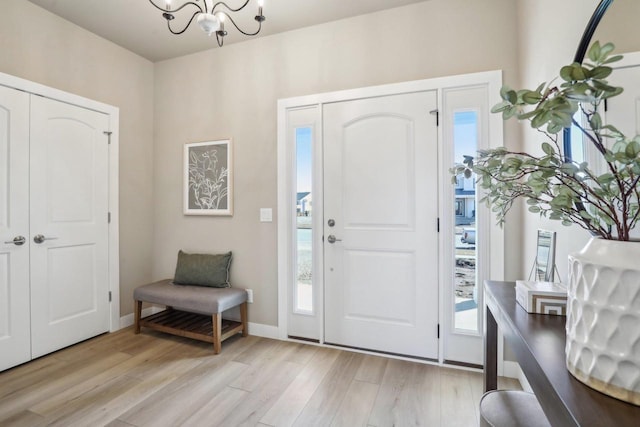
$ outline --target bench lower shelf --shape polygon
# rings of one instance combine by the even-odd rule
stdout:
[[[216,340],[214,333],[213,317],[209,316],[172,309],[168,309],[160,312],[140,319],[140,326],[159,331],[215,344]],[[243,324],[239,322],[223,319],[222,318],[221,323],[220,337],[219,341],[223,341],[231,336],[243,332]]]

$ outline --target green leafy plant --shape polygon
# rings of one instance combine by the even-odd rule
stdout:
[[[608,65],[623,58],[619,55],[613,55],[614,45],[595,42],[588,51],[588,60],[584,64],[574,63],[560,68],[560,83],[544,83],[534,90],[513,90],[506,86],[501,89],[502,102],[493,107],[492,112],[502,114],[504,121],[513,118],[528,122],[544,136],[545,141],[541,143],[541,154],[537,155],[500,148],[479,151],[476,158],[467,156],[462,164],[451,169],[454,178],[462,173],[468,178],[475,172],[480,186],[485,192],[482,199],[496,214],[500,225],[504,224],[505,216],[518,198],[525,198],[529,211],[569,225],[576,224],[597,236],[612,240],[629,240],[631,231],[637,223],[640,215],[638,204],[640,197],[640,135],[629,139],[612,124],[604,124],[600,112],[604,100],[622,94],[623,88],[611,86],[606,80],[614,70]],[[596,169],[585,162],[579,163],[564,157],[561,147],[561,130],[574,125],[602,157],[602,167]]]

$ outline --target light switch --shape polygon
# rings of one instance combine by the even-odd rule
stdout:
[[[263,222],[272,222],[273,218],[272,213],[272,209],[270,208],[261,208],[260,211],[260,221]]]

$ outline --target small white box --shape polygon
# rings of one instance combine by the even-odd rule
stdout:
[[[523,281],[519,280],[516,283],[516,300],[527,312],[541,314],[562,315],[566,315],[567,299],[567,288],[560,283]]]

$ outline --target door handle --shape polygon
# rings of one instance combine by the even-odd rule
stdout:
[[[332,244],[339,241],[342,241],[342,239],[337,239],[334,235],[330,235],[327,237],[327,241]]]
[[[13,244],[17,246],[21,246],[22,245],[26,242],[26,238],[23,236],[17,236],[11,241],[6,241],[3,243],[8,244]]]
[[[40,234],[39,234],[35,236],[34,237],[33,239],[35,243],[40,244],[47,240],[55,240],[59,238],[55,237],[45,237],[44,235]]]

